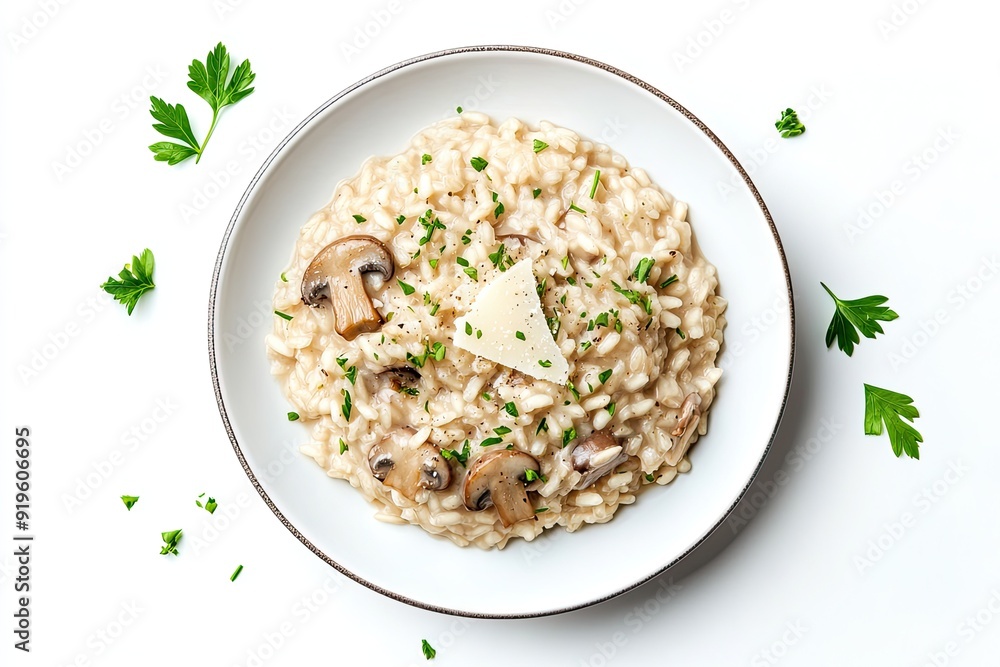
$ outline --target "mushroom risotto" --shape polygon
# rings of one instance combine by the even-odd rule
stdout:
[[[512,118],[498,124],[483,114],[468,112],[425,128],[398,156],[369,158],[355,177],[339,182],[328,205],[313,215],[301,230],[291,260],[276,287],[274,327],[266,342],[272,368],[297,416],[312,427],[310,442],[301,448],[332,477],[346,479],[376,506],[376,518],[392,524],[412,523],[463,546],[502,547],[515,535],[530,540],[548,528],[606,522],[647,485],[665,485],[690,468],[686,452],[707,426],[706,418],[722,371],[715,364],[723,338],[725,300],[716,295],[716,269],[701,255],[687,220],[687,208],[608,147],[546,122],[534,127]]]

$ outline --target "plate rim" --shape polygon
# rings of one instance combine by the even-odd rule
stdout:
[[[424,610],[461,617],[485,619],[524,619],[556,615],[593,606],[622,595],[641,586],[677,565],[715,533],[738,506],[756,479],[771,450],[786,409],[793,373],[796,343],[795,314],[792,281],[783,245],[772,217],[755,184],[733,153],[707,125],[681,104],[647,82],[607,63],[569,52],[534,46],[491,44],[449,48],[412,57],[383,68],[351,84],[325,101],[292,129],[267,157],[248,185],[237,205],[224,233],[213,271],[208,308],[208,345],[210,370],[217,406],[225,429],[237,458],[252,485],[281,524],[316,556],[350,579],[386,597]],[[751,475],[732,503],[709,529],[685,550],[661,568],[625,587],[593,600],[547,610],[497,614],[459,610],[423,602],[388,590],[352,572],[318,548],[291,523],[271,499],[248,464],[233,430],[222,395],[216,355],[216,300],[222,269],[230,241],[244,207],[258,183],[287,144],[316,117],[351,92],[384,76],[410,66],[439,58],[470,53],[525,53],[559,58],[590,66],[619,77],[657,97],[683,116],[707,137],[735,168],[753,196],[769,227],[782,264],[789,305],[789,356],[783,396],[769,439]]]

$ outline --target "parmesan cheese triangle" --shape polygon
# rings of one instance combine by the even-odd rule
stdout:
[[[536,288],[531,260],[522,260],[494,279],[482,289],[465,315],[456,319],[454,342],[458,347],[536,378],[564,385],[570,376],[568,364],[550,333]]]

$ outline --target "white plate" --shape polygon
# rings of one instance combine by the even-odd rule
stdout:
[[[631,589],[673,565],[718,527],[746,490],[767,453],[784,407],[792,365],[793,335],[790,279],[776,230],[756,189],[730,152],[696,117],[659,91],[619,70],[579,56],[538,49],[494,46],[459,49],[415,58],[377,73],[333,97],[292,131],[259,170],[236,210],[222,244],[213,282],[209,330],[212,371],[220,411],[236,452],[255,487],[283,524],[317,555],[348,576],[390,597],[429,609],[472,616],[511,617],[551,614],[593,604]],[[634,165],[644,167],[657,184],[690,204],[690,220],[706,257],[718,267],[722,294],[730,300],[723,379],[710,416],[709,433],[692,449],[692,471],[665,487],[648,487],[633,505],[621,508],[611,523],[586,527],[573,535],[556,528],[530,543],[515,539],[503,552],[457,547],[418,528],[376,522],[373,508],[346,482],[329,479],[313,461],[294,451],[308,437],[304,426],[286,421],[287,404],[269,371],[262,338],[270,328],[273,282],[290,255],[301,224],[327,201],[337,181],[353,175],[371,154],[397,154],[418,130],[449,114],[458,106],[484,111],[499,120],[513,115],[532,123],[545,119],[612,146]],[[737,190],[724,199],[717,188],[736,174]]]

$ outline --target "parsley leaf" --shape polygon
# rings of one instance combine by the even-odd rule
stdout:
[[[119,280],[109,276],[109,279],[99,286],[127,308],[127,314],[131,315],[136,304],[143,295],[154,288],[153,275],[155,264],[153,253],[146,247],[139,256],[133,256],[131,264],[126,264],[119,274]]]
[[[422,652],[426,660],[430,660],[436,657],[436,650],[430,645],[426,639],[421,639],[421,646]],[[461,107],[458,108],[459,113],[461,113]]]
[[[884,423],[894,454],[898,457],[903,453],[912,458],[919,459],[919,443],[924,441],[921,435],[912,425],[913,419],[920,417],[911,397],[893,391],[864,384],[865,400],[865,435],[882,435]]]
[[[176,556],[178,553],[177,546],[182,536],[182,529],[172,531],[162,532],[161,537],[165,545],[161,548],[160,555],[166,555],[171,554]]]
[[[806,128],[799,120],[796,112],[792,108],[788,108],[782,112],[779,120],[775,122],[775,126],[783,138],[795,137],[803,134]]]
[[[199,161],[215,129],[220,112],[223,108],[237,103],[255,91],[251,86],[256,76],[252,71],[249,60],[245,60],[230,73],[231,60],[226,47],[220,42],[207,56],[205,64],[195,59],[190,65],[188,87],[208,103],[213,112],[211,124],[203,141],[199,143],[194,136],[186,111],[182,105],[171,105],[156,97],[151,97],[151,114],[157,122],[152,127],[163,135],[183,141],[184,145],[168,142],[159,142],[148,147],[154,154],[154,159],[173,165],[193,156]]]
[[[463,447],[461,451],[450,449],[446,449],[442,448],[440,451],[443,458],[447,460],[455,460],[464,468],[466,465],[471,451],[470,442],[467,438],[464,442]]]
[[[632,274],[632,279],[640,283],[645,283],[651,270],[655,264],[655,259],[648,257],[640,259]]]
[[[826,343],[829,348],[836,338],[839,348],[849,356],[852,356],[855,344],[859,343],[858,330],[867,338],[873,339],[884,331],[878,321],[891,321],[897,319],[898,314],[887,307],[881,306],[889,299],[880,295],[874,295],[855,300],[841,301],[825,284],[820,283],[835,302],[836,310],[826,334]]]
[[[547,478],[545,476],[538,473],[534,470],[529,468],[525,470],[525,477],[526,483],[529,483],[538,480],[542,481],[543,483],[547,482]]]
[[[127,509],[130,511],[132,507],[136,504],[139,498],[138,496],[134,496],[123,495],[121,498]]]
[[[205,493],[201,493],[196,500],[196,505],[206,510],[213,515],[218,505],[213,497],[209,497],[203,506],[202,501],[199,499],[205,496]]]

